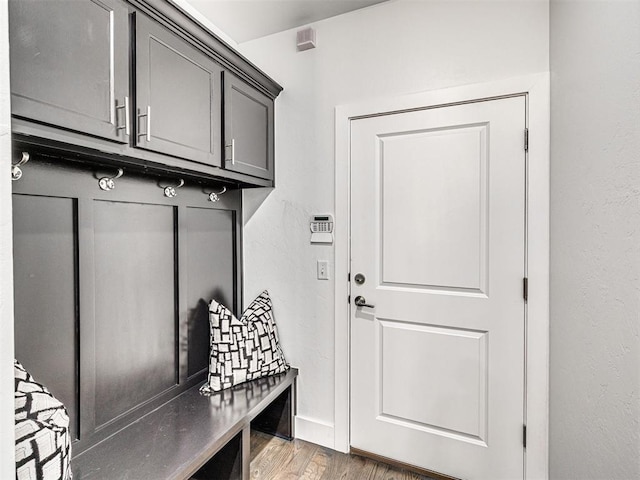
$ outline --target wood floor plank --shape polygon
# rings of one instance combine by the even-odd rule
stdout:
[[[313,457],[318,447],[315,445],[304,442],[294,441],[289,446],[293,447],[287,461],[282,463],[275,476],[271,477],[275,480],[296,480],[304,478],[304,473],[309,463]],[[287,446],[286,444],[284,450]]]
[[[290,442],[258,432],[251,432],[251,480],[433,480],[428,477],[419,475],[412,472],[356,455],[345,454],[323,447],[296,439]]]
[[[251,448],[252,457],[250,466],[251,472],[250,479],[263,479],[272,478],[276,474],[282,462],[293,453],[290,448],[286,448],[284,441],[272,441],[268,438],[264,438],[262,443],[258,449]],[[258,436],[268,437],[263,434],[256,435],[252,432],[252,443],[254,442],[253,437]],[[271,438],[276,440],[276,437]]]
[[[326,470],[329,463],[329,459],[325,452],[320,449],[319,448],[312,457],[307,465],[306,469],[303,473],[304,478],[310,480],[322,480],[324,474]]]

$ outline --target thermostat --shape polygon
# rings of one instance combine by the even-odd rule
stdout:
[[[314,215],[311,219],[310,223],[311,237],[311,243],[320,243],[329,244],[333,243],[333,217],[329,214],[325,214],[323,215]]]

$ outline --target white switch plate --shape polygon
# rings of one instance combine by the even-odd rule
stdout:
[[[325,260],[318,260],[317,263],[317,279],[322,280],[328,280],[329,278],[329,262]]]

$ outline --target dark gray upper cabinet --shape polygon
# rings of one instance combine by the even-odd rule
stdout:
[[[207,56],[157,23],[136,12],[135,16],[136,36],[136,106],[135,123],[136,137],[135,146],[215,166],[221,166],[221,133],[222,129],[221,106],[221,91],[222,69]]]
[[[9,4],[10,24],[12,113],[16,116],[127,144],[125,103],[128,97],[129,67],[128,45],[129,41],[128,8],[118,0],[60,0],[54,1],[32,0],[11,0]]]
[[[270,180],[274,179],[274,104],[273,100],[230,73],[225,72],[224,83],[225,169],[231,170]]]
[[[108,161],[119,166],[162,174],[172,173],[213,181],[220,179],[239,186],[273,186],[274,155],[273,128],[274,101],[283,88],[169,0],[9,0],[9,10],[12,111],[12,130],[16,140],[57,152],[64,158],[68,153],[85,162]]]

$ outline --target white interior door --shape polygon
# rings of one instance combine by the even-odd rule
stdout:
[[[525,96],[506,98],[367,118],[351,121],[351,447],[437,472],[464,479],[523,479],[524,461],[523,430],[524,413],[525,305],[522,286],[525,273]],[[357,299],[368,306],[354,305]]]

